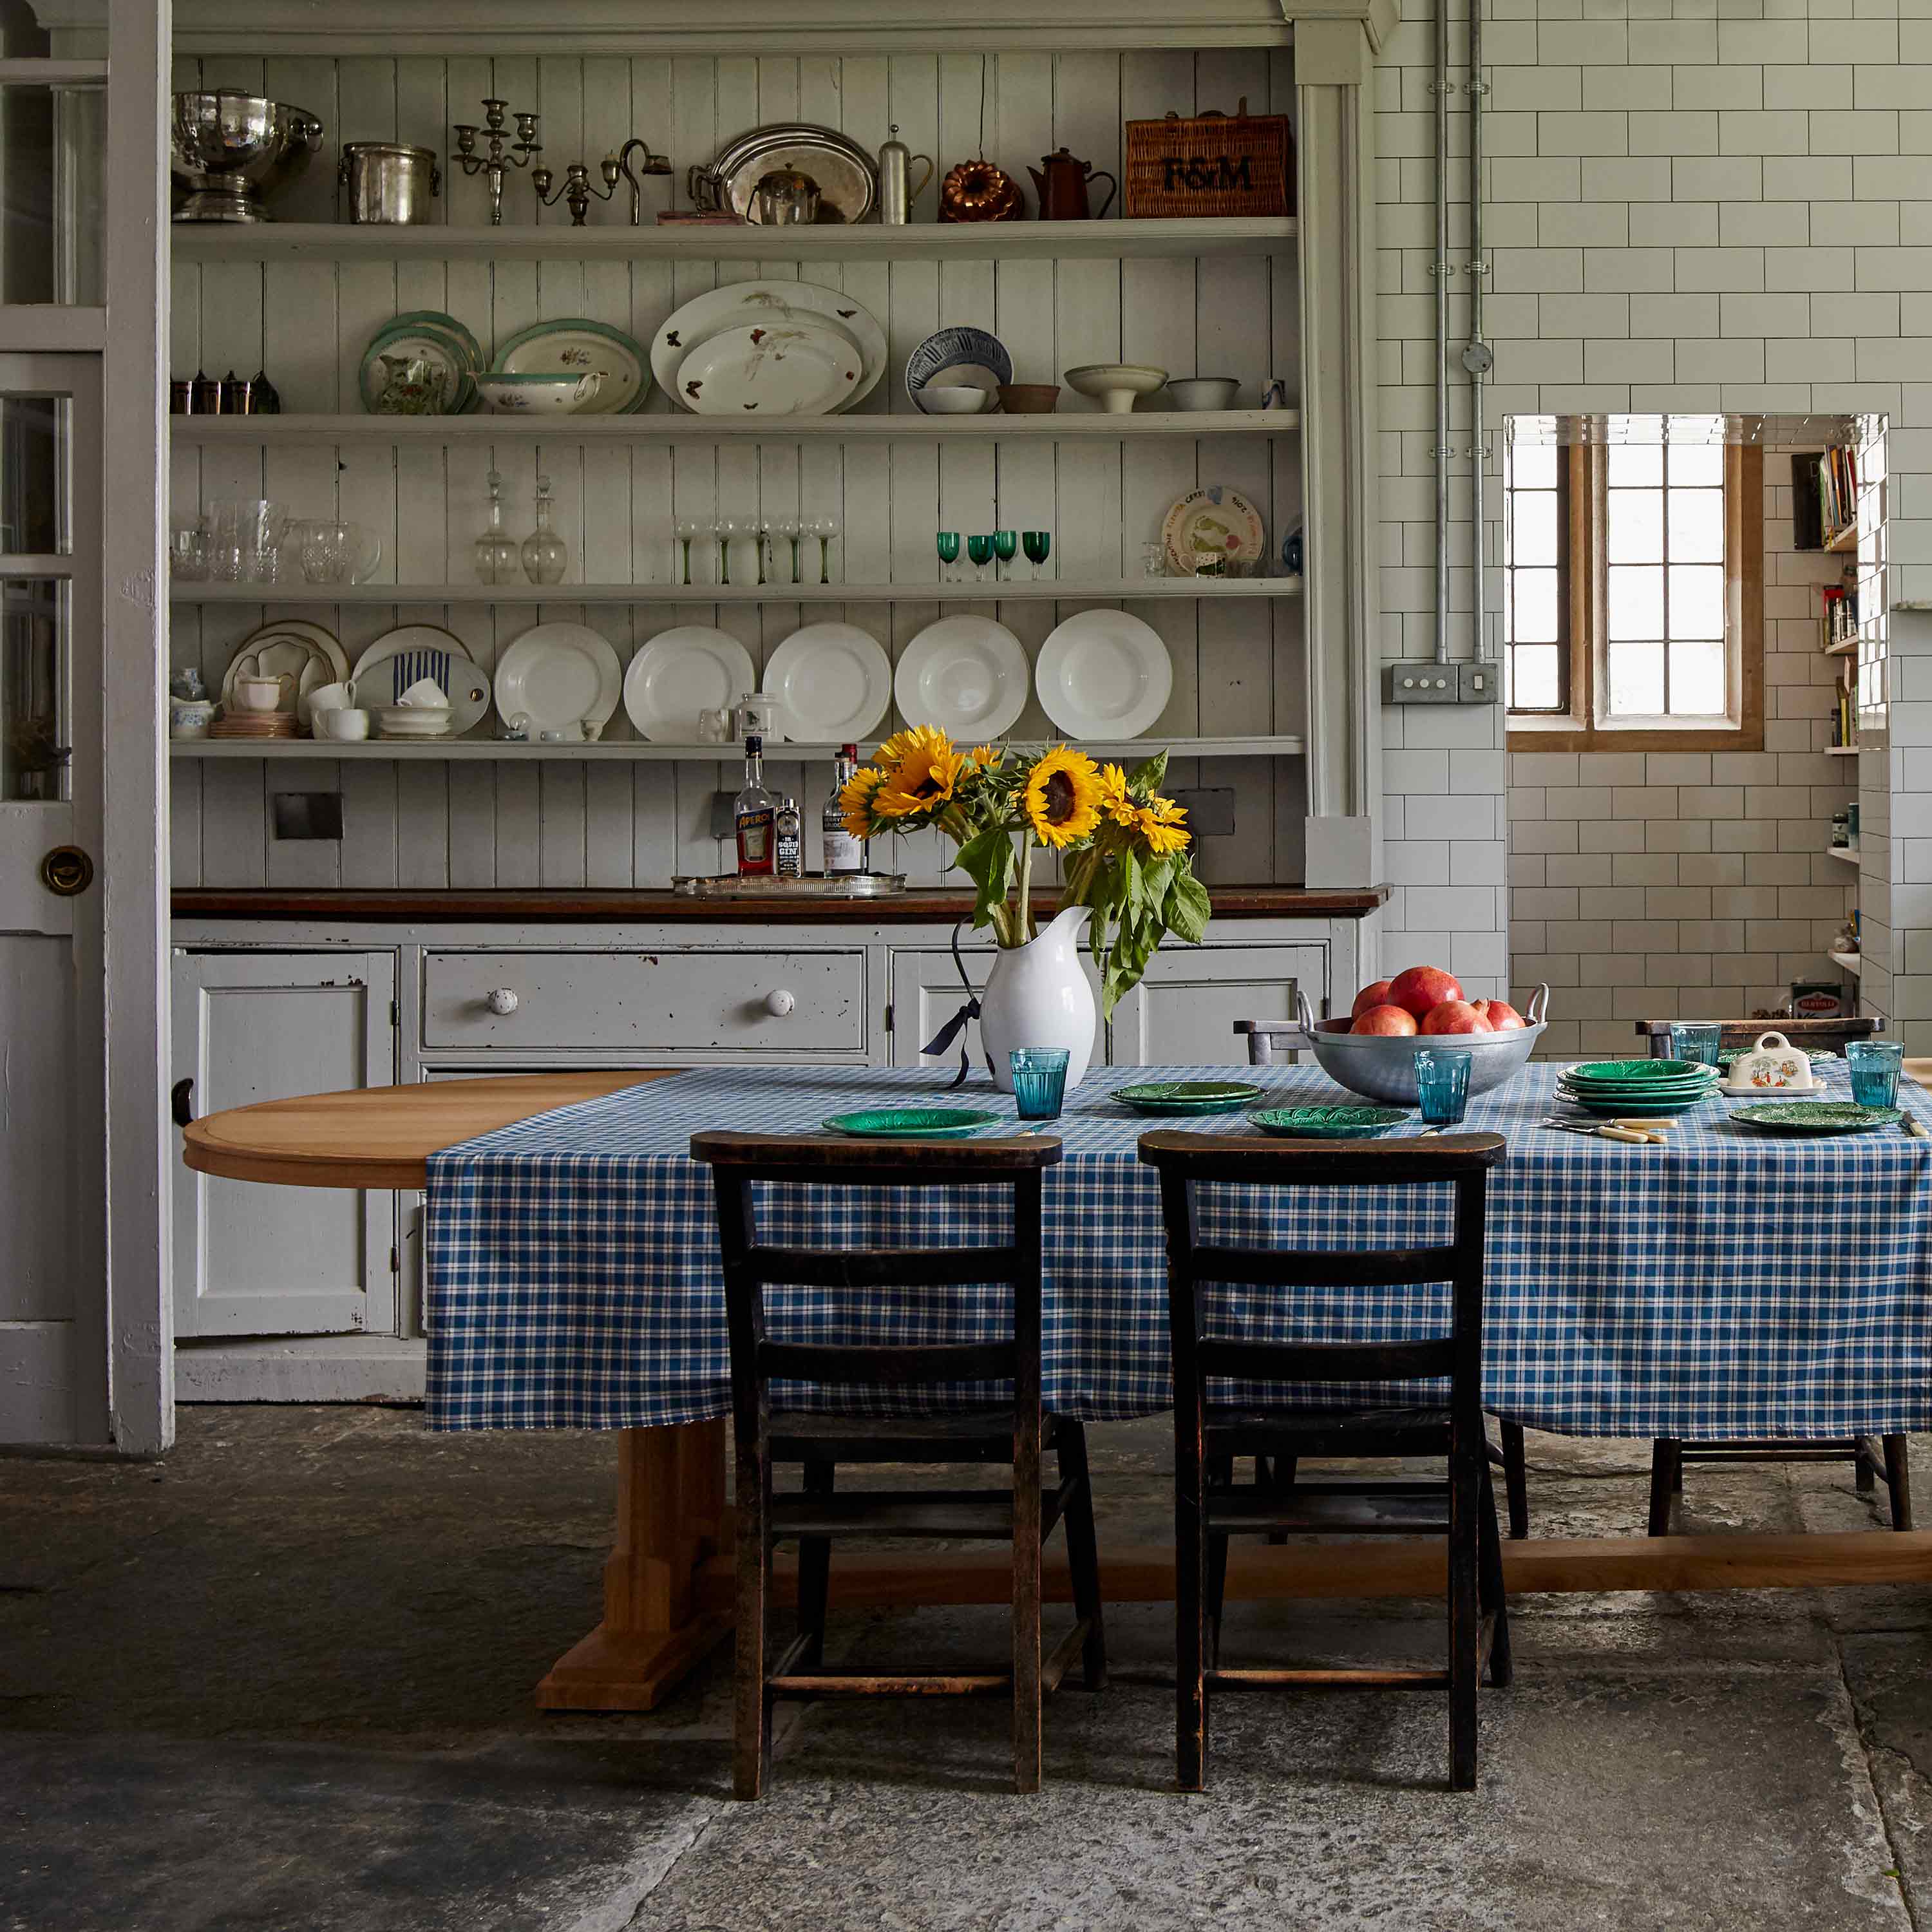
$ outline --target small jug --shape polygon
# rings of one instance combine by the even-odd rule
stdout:
[[[1073,156],[1064,146],[1052,154],[1042,157],[1041,169],[1028,168],[1038,194],[1040,218],[1045,220],[1084,220],[1103,216],[1114,196],[1118,185],[1114,177],[1104,171],[1095,171],[1089,163]],[[1089,208],[1088,186],[1090,180],[1106,180],[1109,185],[1107,196],[1097,212]]]
[[[444,372],[423,356],[394,356],[383,355],[380,358],[386,370],[382,387],[376,402],[375,413],[418,416],[442,412],[445,384]]]

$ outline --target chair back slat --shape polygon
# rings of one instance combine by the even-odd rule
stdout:
[[[1415,1284],[1444,1282],[1452,1277],[1457,1250],[1450,1246],[1355,1251],[1239,1248],[1215,1244],[1198,1244],[1192,1250],[1190,1265],[1197,1280],[1288,1286],[1326,1286]]]
[[[1016,1348],[1012,1341],[909,1345],[852,1345],[783,1342],[766,1339],[758,1346],[757,1364],[764,1378],[826,1383],[835,1382],[885,1386],[935,1382],[1007,1380],[1015,1374]]]
[[[1196,1343],[1196,1357],[1202,1376],[1252,1382],[1401,1381],[1450,1376],[1455,1367],[1454,1340],[1448,1337],[1390,1343],[1271,1343],[1202,1338]]]
[[[1233,1022],[1234,1033],[1246,1036],[1250,1065],[1281,1065],[1292,1063],[1295,1049],[1304,1046],[1301,1029],[1297,1023],[1238,1020]]]
[[[749,1249],[743,1264],[763,1284],[855,1288],[908,1285],[946,1286],[1011,1282],[1022,1264],[1018,1250],[1010,1246],[838,1250],[803,1249],[760,1244]]]

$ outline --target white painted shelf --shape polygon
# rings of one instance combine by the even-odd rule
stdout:
[[[1842,969],[1856,977],[1861,973],[1862,956],[1856,953],[1850,953],[1834,950],[1829,950],[1827,956]]]
[[[1228,434],[1287,435],[1300,430],[1299,410],[1230,411],[1107,412],[1098,410],[1039,416],[954,416],[855,413],[823,416],[712,417],[680,413],[553,417],[535,420],[488,414],[415,417],[369,415],[172,416],[169,419],[173,441],[183,444],[362,443],[437,446],[462,442],[541,442],[563,445],[754,440],[1010,441],[1120,440],[1149,437],[1194,439]]]
[[[250,224],[176,224],[170,230],[176,261],[486,260],[847,261],[1204,258],[1292,254],[1298,246],[1298,223],[1292,217],[1218,219],[1104,220],[797,227],[602,225],[387,226],[270,222]]]
[[[1858,640],[1855,637],[1822,647],[1823,654],[1832,656],[1847,656],[1856,652]]]
[[[1825,748],[1826,755],[1838,757],[1856,757],[1859,747],[1855,746],[1833,746]]]
[[[176,740],[170,744],[171,756],[192,760],[458,761],[513,761],[526,759],[567,759],[591,762],[685,761],[731,762],[742,755],[736,744],[669,745],[632,741],[584,744],[531,744],[481,737],[430,742],[377,741],[347,743],[310,740],[250,741],[230,740]],[[1094,757],[1144,759],[1165,747],[1174,758],[1300,756],[1306,742],[1299,735],[1082,742],[1078,748]],[[837,745],[767,742],[767,757],[775,761],[831,760],[841,748]],[[860,747],[868,756],[878,747],[875,739]]]
[[[1018,601],[1084,602],[1098,599],[1125,603],[1167,599],[1250,601],[1299,598],[1304,580],[1285,577],[1248,579],[1165,578],[1113,580],[1012,579],[988,583],[850,584],[585,584],[487,585],[479,584],[177,584],[170,587],[171,603],[280,606],[466,604],[544,605],[583,604],[924,602],[963,606]]]
[[[1858,846],[1845,847],[1828,846],[1826,849],[1828,856],[1850,864],[1857,865],[1861,859]]]

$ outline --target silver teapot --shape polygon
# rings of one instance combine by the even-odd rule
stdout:
[[[769,172],[760,178],[752,194],[755,220],[761,225],[813,225],[818,220],[821,192],[813,178],[795,169],[782,168]]]

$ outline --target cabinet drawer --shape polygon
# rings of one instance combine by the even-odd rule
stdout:
[[[865,1046],[865,953],[850,952],[657,951],[634,953],[430,951],[424,956],[423,1042],[425,1048],[580,1048],[628,1053],[728,1049],[751,1053],[808,1052],[862,1054]]]

